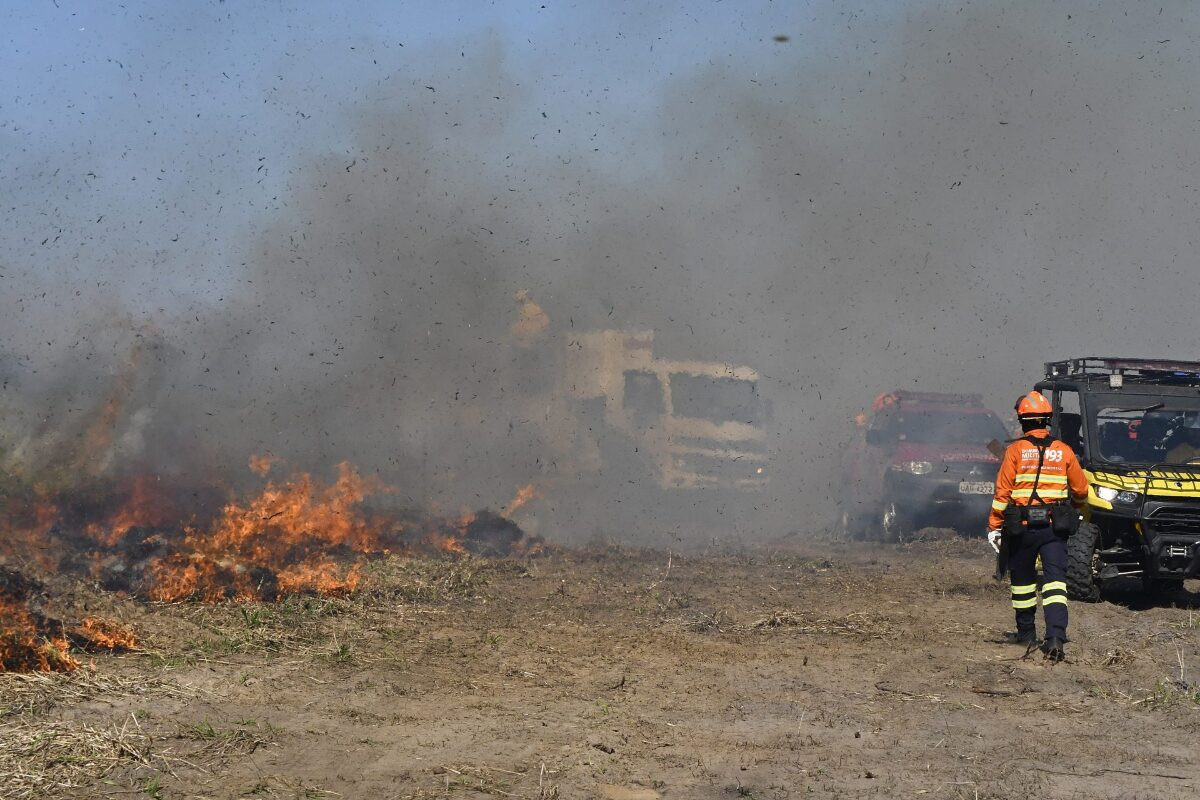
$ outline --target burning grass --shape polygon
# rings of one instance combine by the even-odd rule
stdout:
[[[72,645],[88,652],[118,652],[134,650],[139,646],[138,639],[131,629],[114,621],[95,616],[88,616],[72,629],[30,606],[32,596],[42,588],[40,583],[11,568],[0,566],[0,673],[17,672],[71,672],[79,667],[79,662],[70,652]]]
[[[0,522],[13,533],[0,543],[0,556],[52,573],[63,572],[99,581],[106,588],[161,602],[196,600],[202,602],[269,600],[296,593],[343,597],[361,588],[368,562],[396,553],[440,552],[497,556],[533,553],[542,546],[505,517],[485,510],[456,517],[429,517],[410,512],[372,510],[371,505],[396,490],[342,462],[328,484],[304,473],[268,482],[257,494],[221,499],[217,488],[174,487],[142,475],[119,488],[92,485],[54,494],[35,487],[9,493],[0,512]],[[537,495],[528,485],[505,507],[510,513]],[[250,464],[260,474],[271,469],[275,460],[263,456]]]
[[[119,486],[96,483],[51,492],[35,485],[8,492],[0,506],[0,524],[10,532],[0,543],[0,558],[49,574],[67,574],[97,582],[103,588],[158,602],[275,602],[290,596],[346,597],[360,590],[388,557],[442,552],[457,557],[526,555],[541,552],[542,540],[529,537],[506,517],[486,510],[453,517],[429,517],[410,512],[382,511],[370,504],[395,493],[395,489],[343,462],[328,484],[304,473],[267,481],[263,489],[246,497],[226,496],[215,487],[183,488],[141,475]],[[71,671],[79,665],[70,652],[72,644],[88,652],[138,650],[137,634],[119,623],[89,616],[71,629],[30,609],[25,598],[33,584],[21,573],[11,570],[0,576],[0,667],[5,671]],[[469,562],[456,573],[415,590],[422,593],[450,590],[474,569]],[[536,489],[527,485],[505,508],[510,513],[536,496]],[[266,456],[251,460],[251,470],[265,476],[278,461]]]
[[[18,601],[0,600],[0,672],[71,671],[77,668],[79,664],[69,653],[70,644],[59,625],[56,633],[53,625],[36,617],[32,611]]]
[[[69,642],[62,625],[32,610],[28,605],[29,595],[40,588],[39,584],[17,571],[0,566],[0,672],[71,671],[78,667],[78,662],[69,655]]]

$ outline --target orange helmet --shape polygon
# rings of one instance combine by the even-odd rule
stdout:
[[[1048,417],[1052,415],[1052,407],[1049,401],[1038,391],[1031,391],[1018,399],[1015,408],[1018,418],[1029,417]]]

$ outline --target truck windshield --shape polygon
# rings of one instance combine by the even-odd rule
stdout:
[[[703,419],[719,423],[732,421],[756,426],[763,423],[763,406],[754,381],[731,378],[715,378],[674,372],[670,377],[670,383],[673,412],[678,416]]]
[[[1184,465],[1200,463],[1200,398],[1153,395],[1121,394],[1091,396],[1088,403],[1088,418],[1092,449],[1104,461],[1111,463]]]
[[[967,444],[982,445],[993,439],[1006,440],[1007,434],[1000,420],[990,413],[973,413],[948,411],[904,411],[894,418],[891,427],[895,436],[907,442],[934,444]]]

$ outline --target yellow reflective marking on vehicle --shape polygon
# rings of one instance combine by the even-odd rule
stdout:
[[[1200,472],[1182,471],[1165,467],[1155,469],[1151,472],[1141,470],[1128,474],[1109,473],[1101,471],[1084,471],[1090,483],[1095,483],[1120,490],[1142,492],[1159,496],[1200,498]],[[1111,504],[1107,504],[1103,501],[1095,502],[1089,498],[1089,502],[1101,507],[1112,508]],[[1147,484],[1147,477],[1151,478]]]

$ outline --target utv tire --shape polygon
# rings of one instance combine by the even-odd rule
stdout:
[[[1096,580],[1096,574],[1094,566],[1096,552],[1100,539],[1100,532],[1097,526],[1084,522],[1067,541],[1067,565],[1066,574],[1067,594],[1072,599],[1090,603],[1099,601],[1101,596],[1100,587]]]

